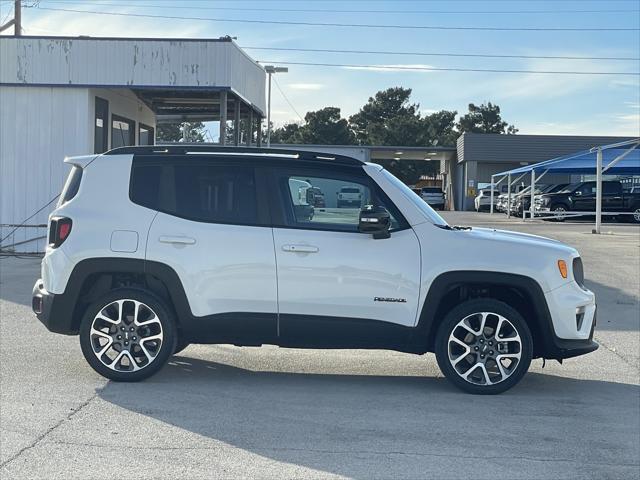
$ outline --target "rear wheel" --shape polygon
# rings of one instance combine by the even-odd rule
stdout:
[[[632,210],[633,215],[631,217],[633,222],[638,223],[640,223],[640,206],[635,206]]]
[[[435,348],[436,357],[441,370],[448,379],[459,388],[469,393],[478,394],[496,394],[504,392],[518,383],[527,371],[531,361],[533,348],[531,335],[528,326],[520,314],[507,304],[493,299],[478,299],[465,302],[452,310],[445,318],[437,333]]]
[[[175,349],[176,337],[175,320],[162,301],[153,295],[142,290],[130,289],[117,289],[105,295],[87,308],[80,327],[80,344],[86,360],[96,372],[107,378],[117,381],[138,381],[149,377],[158,371],[166,362]]]

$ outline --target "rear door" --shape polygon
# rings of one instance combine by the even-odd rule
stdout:
[[[282,167],[273,173],[271,190],[279,207],[274,210],[274,238],[278,269],[279,329],[282,344],[290,341],[308,345],[337,344],[343,341],[346,347],[368,342],[382,324],[411,327],[415,324],[418,307],[420,272],[420,245],[414,232],[382,192],[378,191],[371,178],[359,168],[348,172],[337,168],[311,169]],[[364,205],[373,204],[385,206],[393,217],[391,238],[376,240],[371,235],[357,232],[361,205],[349,206],[338,205],[337,192],[345,187],[359,190]],[[314,208],[312,215],[303,215],[296,210],[289,185],[302,180],[324,192],[326,203],[325,208]]]
[[[623,211],[623,199],[622,184],[619,182],[610,181],[612,182],[603,182],[603,196],[602,203],[603,211],[610,212]]]
[[[234,160],[176,158],[157,161],[134,161],[132,180],[132,200],[143,205],[148,204],[159,211],[149,230],[146,259],[170,266],[180,277],[193,317],[193,328],[200,330],[203,336],[223,341],[242,339],[248,335],[259,336],[264,342],[275,337],[277,316],[276,271],[272,232],[269,223],[267,201],[261,201],[255,168]]]

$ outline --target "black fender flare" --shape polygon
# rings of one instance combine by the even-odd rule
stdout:
[[[552,355],[558,348],[552,320],[543,290],[535,279],[523,275],[499,272],[483,271],[452,271],[443,273],[436,277],[431,284],[422,307],[417,327],[420,336],[427,341],[427,347],[429,351],[433,351],[433,343],[441,318],[437,318],[447,313],[439,311],[442,301],[447,294],[457,287],[462,286],[485,286],[515,289],[524,296],[532,307],[533,312],[520,312],[527,318],[536,322],[535,326],[539,331],[542,342],[536,349],[541,355]]]
[[[127,274],[142,275],[146,280],[150,276],[159,280],[166,289],[175,312],[181,318],[189,318],[193,317],[182,283],[174,269],[163,263],[133,258],[113,258],[100,257],[81,260],[74,267],[70,275],[63,293],[53,295],[49,324],[49,329],[57,333],[76,335],[79,330],[79,326],[82,314],[81,307],[81,295],[85,293],[84,289],[86,281],[93,275],[112,274]]]

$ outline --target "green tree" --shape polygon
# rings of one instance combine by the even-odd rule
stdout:
[[[482,104],[478,106],[470,102],[468,108],[469,112],[465,115],[461,116],[456,126],[459,133],[461,134],[465,132],[476,133],[481,133],[514,134],[518,132],[518,129],[502,120],[501,114],[499,106],[489,102],[486,104]]]
[[[456,111],[441,110],[428,115],[423,118],[424,130],[421,145],[444,146],[449,146],[456,145],[456,141],[459,135],[455,128],[455,120],[457,113]]]
[[[302,143],[309,144],[344,145],[350,145],[355,143],[355,137],[349,126],[348,121],[340,116],[340,108],[334,107],[326,107],[322,109],[314,112],[308,112],[305,116],[305,123],[299,130],[299,135]]]
[[[161,141],[174,142],[179,142],[183,140],[183,129],[186,129],[187,142],[205,142],[205,125],[201,122],[180,122],[178,123],[168,123],[158,124],[157,129],[157,139]]]
[[[290,123],[278,128],[273,129],[273,124],[272,122],[271,141],[272,144],[296,144],[300,143],[300,134],[299,136],[300,125],[296,123]],[[263,136],[263,141],[266,142],[266,129]]]
[[[386,90],[377,92],[374,97],[370,97],[360,111],[349,118],[349,122],[355,134],[356,138],[360,144],[376,144],[383,145],[402,144],[403,140],[414,138],[420,127],[419,123],[420,117],[418,111],[419,105],[409,103],[412,90],[400,87],[394,87]],[[409,144],[415,144],[415,140]]]
[[[320,110],[308,112],[305,116],[305,123],[301,125],[294,123],[287,124],[273,131],[271,135],[271,143],[306,144],[341,145],[350,145],[355,143],[355,137],[351,131],[347,120],[341,117],[339,108],[335,107],[326,107]]]

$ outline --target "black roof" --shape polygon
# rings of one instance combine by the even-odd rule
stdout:
[[[312,161],[324,163],[329,162],[343,165],[362,166],[365,162],[351,157],[323,152],[317,152],[302,150],[253,147],[215,146],[196,144],[179,144],[173,145],[131,146],[115,148],[103,154],[108,155],[115,155],[130,154],[144,156],[180,155],[199,154],[207,154],[249,157],[260,157],[269,156],[281,159]]]

